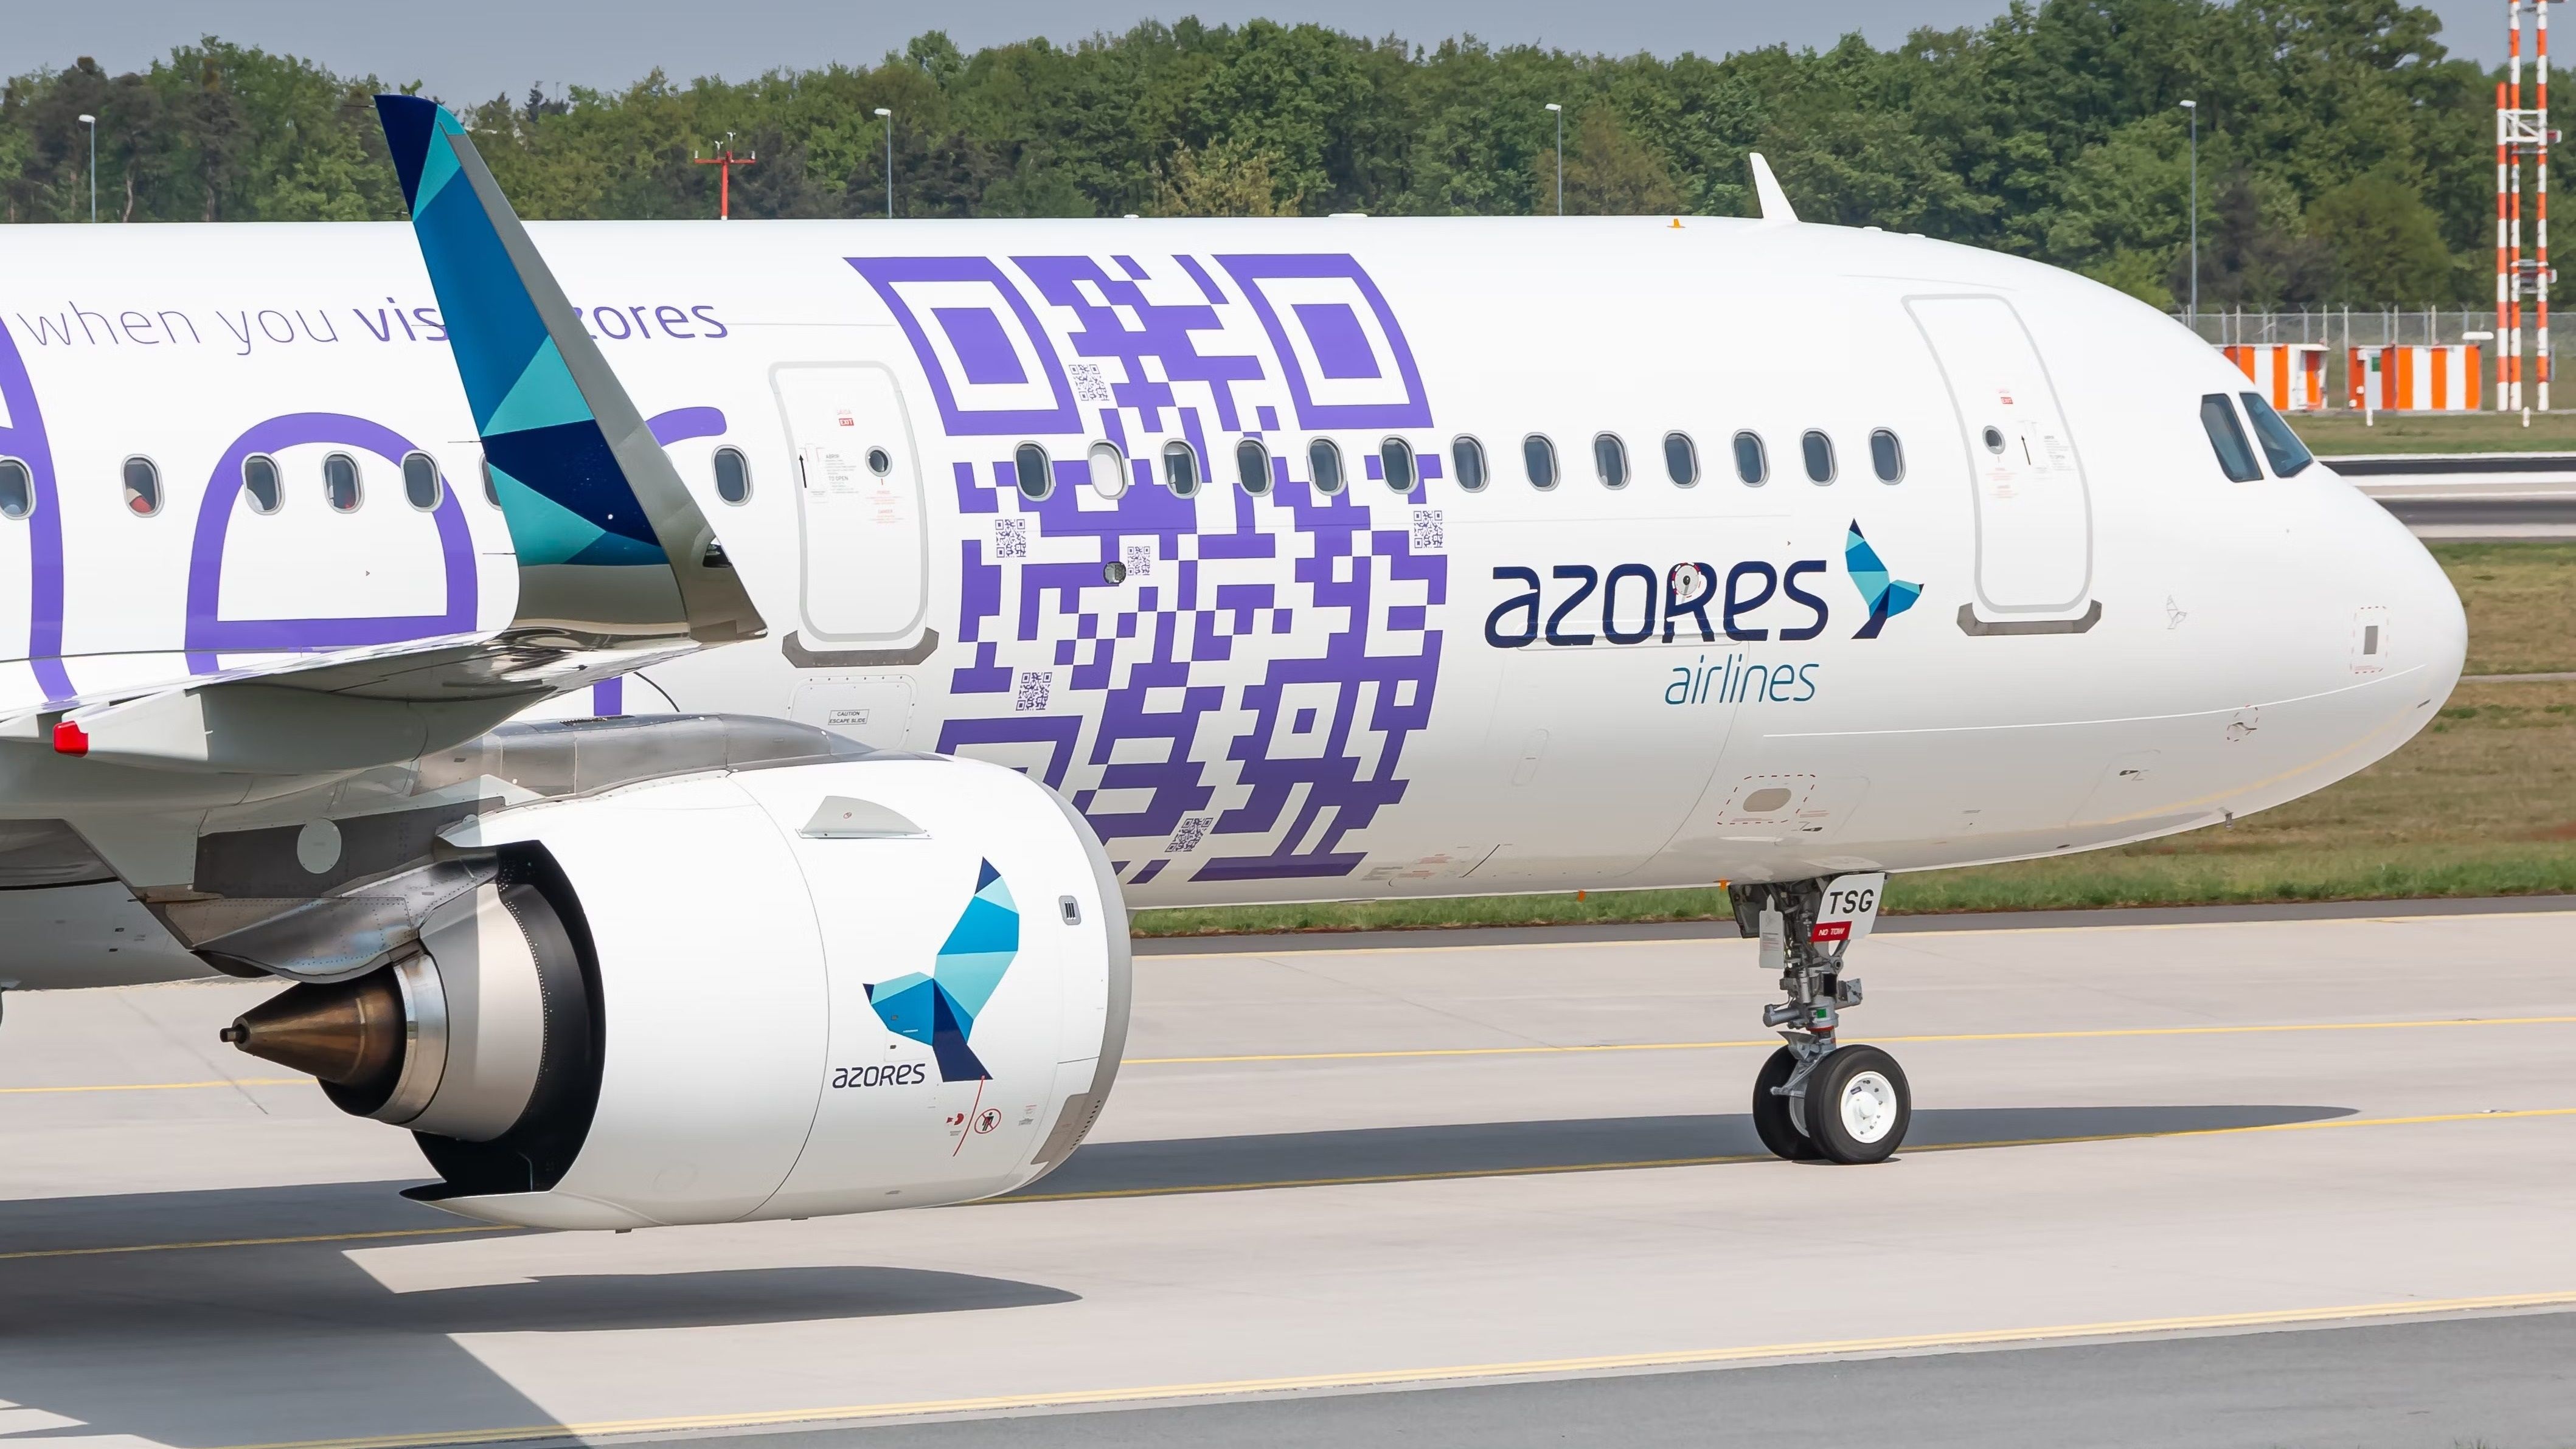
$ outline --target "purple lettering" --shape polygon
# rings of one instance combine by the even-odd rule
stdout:
[[[21,328],[33,333],[39,346],[51,346],[57,342],[68,346],[72,339],[66,317],[60,313],[50,316],[39,314],[32,320],[23,312],[17,315]]]

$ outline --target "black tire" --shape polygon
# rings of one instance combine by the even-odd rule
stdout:
[[[1771,1089],[1787,1081],[1798,1063],[1794,1054],[1785,1044],[1764,1063],[1753,1086],[1752,1115],[1754,1127],[1764,1146],[1776,1156],[1791,1161],[1814,1161],[1820,1156],[1816,1143],[1796,1126],[1791,1113],[1791,1098],[1774,1094]]]
[[[1911,1106],[1910,1087],[1901,1068],[1889,1054],[1873,1046],[1842,1046],[1827,1056],[1809,1077],[1805,1094],[1806,1118],[1817,1151],[1830,1162],[1861,1164],[1883,1161],[1897,1150],[1910,1128]]]

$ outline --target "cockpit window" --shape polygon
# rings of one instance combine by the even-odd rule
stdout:
[[[2282,478],[2294,476],[2314,461],[2313,456],[2271,404],[2257,393],[2248,391],[2240,394],[2255,435],[2276,476]]]
[[[2239,482],[2255,481],[2262,476],[2251,446],[2231,404],[2225,394],[2204,395],[2200,409],[2201,419],[2222,469],[2231,480]]]

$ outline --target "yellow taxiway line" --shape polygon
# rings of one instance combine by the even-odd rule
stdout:
[[[98,1256],[171,1251],[408,1239],[521,1230],[490,1223],[466,1226],[362,1231],[341,1233],[191,1241],[0,1252],[0,1261]]]
[[[210,1089],[307,1084],[315,1080],[309,1077],[228,1079],[175,1082],[86,1084],[0,1087],[0,1095],[27,1095]]]
[[[2410,1300],[2227,1313],[1644,1352],[1116,1387],[1078,1388],[948,1398],[508,1427],[469,1428],[226,1446],[230,1449],[416,1449],[445,1444],[568,1439],[813,1423],[996,1413],[1093,1405],[1128,1405],[1418,1384],[1468,1384],[1622,1371],[1695,1368],[1772,1360],[1794,1360],[2224,1331],[2576,1305],[2576,1290]]]

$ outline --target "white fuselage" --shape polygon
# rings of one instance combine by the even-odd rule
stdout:
[[[786,714],[885,748],[981,755],[1043,777],[1089,819],[1139,906],[1673,884],[1933,867],[2102,847],[2266,808],[2361,769],[2431,719],[2462,665],[2463,616],[2439,569],[2395,521],[2324,468],[2234,483],[2221,470],[2198,410],[2245,381],[2205,345],[2146,307],[2063,271],[1936,242],[1851,229],[1718,220],[653,224],[538,225],[533,235],[708,515],[771,627],[766,641],[697,655],[624,684],[622,708]],[[478,481],[475,435],[408,230],[399,225],[15,228],[0,234],[1,456],[46,452],[36,512],[0,525],[0,711],[17,718],[313,650],[498,628],[516,596],[509,535]],[[163,808],[147,782],[85,786],[30,745],[0,746],[0,813],[51,819]],[[433,456],[445,482],[427,510],[406,500],[402,455]],[[275,460],[283,502],[264,514],[240,480],[248,456]],[[130,456],[154,464],[160,506],[139,516],[121,484]],[[1187,498],[1166,485],[1170,446],[1186,444],[1206,485]],[[357,507],[326,501],[325,458],[358,465]],[[1411,489],[1379,477],[1391,439],[1418,460]],[[1338,449],[1347,487],[1315,488],[1316,441]],[[1556,486],[1533,487],[1524,440],[1552,446]],[[1760,440],[1767,479],[1740,481],[1737,434]],[[1830,444],[1832,480],[1809,480],[1808,432]],[[719,490],[719,449],[737,451],[749,488]],[[1485,486],[1463,487],[1461,439],[1481,447]],[[1604,434],[1624,452],[1624,487],[1604,484]],[[1268,488],[1239,481],[1246,439]],[[1902,459],[1881,482],[1882,429]]]

